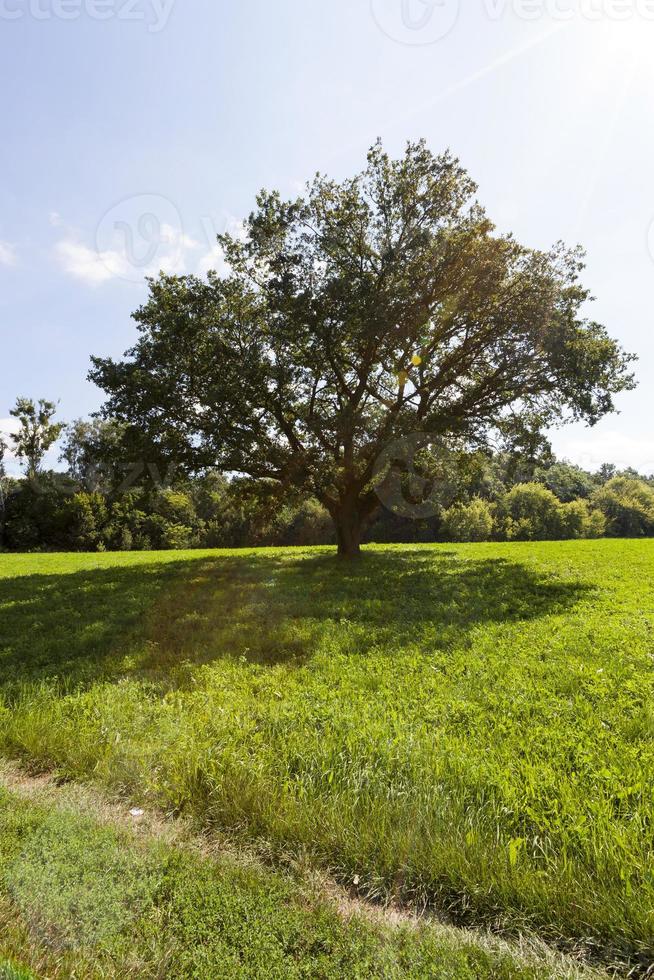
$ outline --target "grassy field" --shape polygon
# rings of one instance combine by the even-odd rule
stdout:
[[[599,973],[584,969],[536,944],[510,945],[488,936],[402,917],[390,923],[381,911],[370,916],[364,906],[341,896],[340,904],[310,875],[268,869],[251,854],[212,847],[207,839],[194,837],[180,821],[133,820],[125,809],[104,802],[94,794],[71,784],[63,788],[47,785],[33,789],[20,779],[12,792],[0,791],[0,929],[3,941],[4,969],[0,954],[0,976],[5,980],[40,977],[119,978],[131,977],[264,978],[433,978],[437,980],[547,980],[553,976],[573,980],[597,980]],[[14,786],[15,772],[1,773]]]
[[[93,782],[142,805],[186,815],[229,845],[253,848],[268,865],[292,860],[326,871],[361,895],[434,908],[457,923],[513,933],[534,932],[550,943],[643,973],[654,963],[654,864],[652,860],[654,803],[654,542],[589,541],[535,544],[370,547],[361,562],[348,567],[321,549],[106,555],[0,556],[0,752],[39,769]],[[393,968],[349,975],[406,975]]]

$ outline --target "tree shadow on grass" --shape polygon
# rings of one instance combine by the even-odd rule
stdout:
[[[181,682],[174,672],[182,663],[201,664],[224,658],[241,658],[261,664],[301,664],[325,649],[360,657],[373,648],[395,656],[409,644],[428,652],[465,643],[472,629],[482,624],[530,620],[568,610],[594,590],[584,583],[545,576],[525,565],[502,558],[461,559],[456,552],[437,549],[368,551],[362,561],[347,566],[330,554],[307,552],[250,553],[81,571],[62,575],[36,575],[0,580],[0,685],[8,695],[19,683],[56,678],[73,686],[134,675],[162,684]]]

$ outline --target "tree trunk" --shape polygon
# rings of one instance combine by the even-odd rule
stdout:
[[[337,535],[338,553],[339,558],[348,559],[358,558],[361,553],[360,547],[363,528],[362,522],[357,513],[340,512],[334,517]]]
[[[338,557],[345,559],[355,559],[361,556],[361,542],[364,532],[379,504],[378,500],[372,495],[360,497],[352,492],[343,496],[338,503],[329,508],[336,527],[338,550]]]

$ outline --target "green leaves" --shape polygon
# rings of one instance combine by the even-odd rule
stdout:
[[[25,463],[25,471],[28,478],[33,479],[39,473],[43,459],[47,451],[58,439],[64,428],[63,423],[52,422],[56,409],[56,403],[39,398],[38,404],[28,398],[18,397],[14,408],[10,410],[10,415],[18,420],[20,427],[17,433],[10,434],[10,438],[14,444],[16,456]]]
[[[165,276],[150,282],[150,300],[134,314],[141,335],[123,363],[95,357],[90,377],[108,394],[105,413],[127,424],[135,437],[150,442],[160,455],[192,471],[214,466],[271,479],[317,496],[335,518],[341,537],[356,539],[378,503],[369,486],[380,453],[394,440],[424,432],[478,446],[500,433],[507,442],[536,441],[546,427],[568,416],[593,423],[613,409],[613,395],[633,386],[629,358],[599,325],[582,319],[581,308],[589,297],[577,280],[583,264],[580,250],[557,245],[549,253],[525,248],[510,235],[500,236],[474,197],[476,186],[451,154],[434,155],[423,141],[408,144],[403,156],[393,161],[377,143],[370,151],[364,171],[339,183],[318,175],[298,200],[284,202],[277,192],[261,192],[241,238],[225,235],[219,239],[231,271],[225,279]],[[419,351],[420,365],[410,361]]]

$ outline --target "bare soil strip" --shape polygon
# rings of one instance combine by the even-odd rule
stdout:
[[[147,807],[140,801],[125,801],[108,798],[91,786],[69,781],[63,782],[51,773],[33,775],[12,761],[0,760],[0,786],[35,804],[93,819],[98,825],[126,829],[144,842],[157,839],[173,846],[191,850],[205,858],[266,867],[260,857],[254,853],[213,836],[200,834],[183,818],[170,816]],[[383,928],[424,927],[436,930],[455,944],[474,943],[490,951],[510,953],[525,966],[536,963],[549,968],[552,976],[564,980],[583,980],[610,976],[604,970],[584,964],[581,959],[558,952],[531,935],[505,940],[487,931],[461,928],[443,922],[433,915],[392,905],[375,904],[356,895],[356,886],[350,891],[315,869],[293,863],[290,869],[307,901],[323,901],[335,907],[344,922],[359,916]]]

